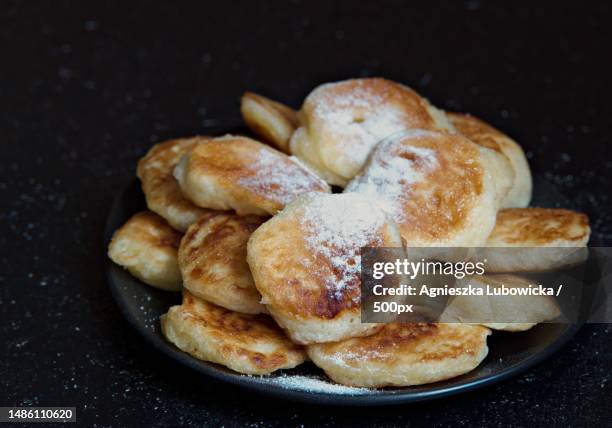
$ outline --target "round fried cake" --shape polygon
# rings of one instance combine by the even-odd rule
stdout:
[[[397,227],[384,213],[359,194],[331,194],[309,193],[298,198],[277,215],[258,228],[251,237],[248,244],[247,259],[256,284],[270,313],[296,343],[306,344],[333,341],[370,334],[377,329],[378,325],[361,323],[360,290],[361,247],[401,247],[402,243]]]
[[[183,351],[199,359],[223,365],[239,373],[258,375],[268,374],[280,369],[287,369],[295,367],[304,362],[306,357],[302,348],[292,343],[270,317],[263,315],[247,315],[228,310],[199,299],[185,291],[181,306],[173,306],[161,318],[162,332],[167,339]]]
[[[473,370],[486,357],[488,350],[486,339],[491,331],[485,327],[462,324],[404,324],[393,323],[387,324],[374,335],[332,343],[309,345],[307,349],[308,357],[333,380],[342,384],[357,387],[409,386],[431,383],[455,377]]]
[[[491,149],[498,152],[503,153],[510,163],[513,174],[511,184],[507,192],[501,201],[501,208],[520,207],[524,207],[528,206],[531,199],[532,191],[532,175],[524,152],[520,145],[509,137],[485,122],[475,117],[468,114],[454,113],[447,113],[447,116],[458,132],[465,136],[477,144]]]
[[[377,203],[397,224],[408,247],[463,247],[483,245],[494,225],[497,208],[496,190],[490,170],[490,150],[480,147],[460,135],[420,130],[411,130],[391,137],[380,143],[373,151],[361,173],[348,184],[344,191],[358,193]]]
[[[289,153],[289,141],[291,136],[299,124],[297,113],[292,109],[282,104],[257,94],[250,92],[245,92],[242,97],[240,110],[243,118],[248,127],[265,141],[272,143],[280,150],[285,153]]]
[[[314,89],[305,100],[299,114],[301,125],[292,136],[290,143],[291,152],[320,174],[327,181],[331,184],[343,186],[359,172],[372,148],[383,139],[397,132],[409,129],[454,130],[444,113],[435,108],[424,98],[408,87],[391,81],[379,78],[363,78],[325,84]]]
[[[584,260],[588,253],[586,246],[591,232],[588,218],[585,214],[563,209],[537,208],[511,208],[498,211],[495,227],[485,243],[487,248],[479,248],[476,257],[481,260],[487,259],[486,268],[488,272],[545,271],[552,270],[578,263]]]
[[[174,172],[184,194],[200,206],[219,210],[234,210],[240,215],[252,214],[261,215],[274,214],[301,194],[312,191],[319,192],[331,192],[328,185],[303,165],[271,147],[245,137],[226,135],[197,146],[183,157]]]
[[[176,180],[173,175],[173,171],[182,156],[200,143],[207,141],[207,137],[192,137],[194,138],[176,139],[154,145],[149,151],[138,163],[137,174],[141,181],[148,208],[166,219],[171,226],[180,231],[185,231],[197,218],[210,211],[195,205],[189,200],[184,197]]]
[[[144,282],[155,287],[167,290],[181,290],[182,281],[177,259],[177,251],[182,234],[171,228],[163,218],[151,212],[145,211],[134,215],[120,228],[114,234],[108,247],[108,255],[117,264],[127,269],[130,273]]]
[[[181,242],[178,253],[179,266],[183,275],[185,288],[197,297],[234,311],[253,314],[265,312],[265,307],[260,303],[261,297],[255,286],[249,267],[246,261],[248,238],[263,223],[264,218],[251,215],[247,216],[239,216],[235,214],[219,212],[205,215],[189,227]]]
[[[470,284],[473,289],[483,289],[483,295],[459,295],[451,298],[440,319],[444,322],[466,322],[480,324],[495,330],[512,331],[527,331],[539,323],[552,320],[560,316],[560,309],[554,297],[545,295],[507,295],[503,296],[487,295],[486,291],[487,285],[491,288],[521,288],[526,289],[537,285],[528,278],[516,275],[502,274],[504,275],[472,275],[457,280],[455,287],[466,287]]]

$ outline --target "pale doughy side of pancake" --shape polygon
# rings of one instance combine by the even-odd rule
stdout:
[[[524,151],[518,143],[509,137],[485,122],[475,117],[468,114],[456,113],[446,113],[456,130],[478,144],[492,149],[502,153],[508,158],[513,170],[512,185],[501,201],[501,208],[524,207],[529,205],[531,198],[533,185],[531,172]]]
[[[303,127],[299,127],[292,135],[290,142],[290,152],[302,162],[315,172],[320,177],[328,183],[334,185],[345,186],[347,181],[342,177],[325,168],[322,164],[317,152],[315,151],[316,147],[309,143],[307,129]]]

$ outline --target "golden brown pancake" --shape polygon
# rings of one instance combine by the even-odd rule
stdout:
[[[486,339],[491,330],[483,327],[461,324],[393,324],[387,324],[378,332],[371,336],[351,339],[339,342],[311,345],[307,347],[308,357],[333,380],[342,384],[357,387],[410,386],[431,383],[455,377],[473,370],[488,354]]]
[[[252,92],[245,92],[241,100],[241,113],[244,120],[248,127],[265,141],[272,143],[280,150],[285,153],[289,153],[289,141],[291,136],[299,124],[297,113],[292,109],[284,105]]]
[[[182,156],[197,145],[208,140],[206,137],[195,137],[183,139],[176,139],[157,144],[151,148],[147,154],[138,162],[137,174],[142,183],[142,189],[145,195],[148,208],[166,219],[171,226],[178,230],[183,232],[198,218],[209,211],[195,205],[183,196],[176,180],[173,176],[173,171]]]
[[[247,259],[256,284],[270,313],[287,332],[294,342],[302,344],[325,342],[370,334],[377,329],[378,325],[361,323],[360,298],[361,247],[401,247],[402,243],[396,226],[384,213],[359,194],[333,194],[309,193],[298,198],[277,215],[258,228],[251,237],[248,244]]]
[[[303,165],[271,147],[245,137],[226,135],[228,136],[212,139],[205,144],[199,145],[185,155],[175,169],[174,174],[178,180],[183,193],[199,206],[220,210],[228,210],[233,209],[240,215],[252,214],[261,215],[275,214],[299,195],[312,191],[319,192],[330,192],[329,186]]]
[[[503,133],[481,120],[468,114],[456,113],[447,113],[448,118],[457,130],[459,132],[471,140],[482,146],[504,154],[507,158],[511,165],[513,173],[511,186],[501,201],[501,208],[524,207],[528,206],[531,199],[532,189],[532,178],[529,166],[526,159],[525,154],[520,145]]]
[[[559,246],[568,246],[577,247],[586,245],[590,235],[590,230],[588,217],[582,213],[564,209],[534,208],[513,208],[498,211],[496,225],[487,241],[487,246],[518,246],[522,247]]]
[[[198,359],[223,365],[240,373],[258,375],[268,374],[280,369],[293,368],[305,361],[305,354],[303,349],[289,340],[270,317],[263,315],[248,315],[231,311],[200,300],[185,291],[181,306],[173,306],[161,319],[162,332],[166,338],[180,349]]]
[[[108,255],[117,264],[127,269],[130,273],[144,282],[157,288],[168,290],[181,290],[182,282],[177,260],[177,250],[182,235],[167,224],[165,220],[152,212],[144,211],[134,215],[119,229],[114,234],[108,247]]]
[[[433,247],[476,246],[484,244],[494,225],[497,208],[496,191],[492,178],[488,171],[490,151],[478,146],[460,135],[420,130],[413,130],[393,136],[382,142],[374,149],[362,171],[347,186],[343,192],[358,193],[377,203],[398,225],[402,236],[408,247]]]
[[[450,130],[454,129],[443,113],[431,105],[428,101],[406,86],[380,78],[363,78],[325,84],[315,88],[305,100],[299,114],[301,125],[291,137],[290,146],[291,153],[298,157],[331,184],[343,186],[356,175],[363,166],[370,151],[383,139],[395,133],[409,129]]]
[[[525,277],[505,274],[507,275],[479,275],[467,276],[458,280],[455,285],[459,287],[466,287],[469,283],[473,288],[482,289],[485,294],[481,296],[473,295],[452,296],[440,320],[444,322],[467,322],[480,324],[495,330],[514,331],[523,331],[528,330],[539,323],[556,319],[560,314],[560,310],[555,298],[551,296],[527,295],[513,295],[499,296],[486,294],[486,287],[499,288],[503,286],[507,288],[528,288],[537,284]]]
[[[197,297],[234,311],[253,314],[265,312],[265,307],[260,303],[261,297],[255,286],[246,258],[248,240],[254,230],[263,223],[264,218],[251,215],[247,216],[239,216],[235,214],[220,212],[203,216],[190,227],[181,241],[178,254],[179,265],[184,279],[184,287]]]
[[[486,268],[488,272],[547,271],[578,263],[584,260],[587,255],[586,247],[590,234],[590,230],[588,218],[585,214],[563,209],[533,208],[513,208],[498,211],[495,227],[486,242],[486,248],[478,249],[476,257],[481,260],[487,259]]]

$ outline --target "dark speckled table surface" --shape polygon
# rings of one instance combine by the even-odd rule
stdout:
[[[596,238],[609,245],[612,241],[610,190],[612,168],[610,124],[612,15],[608,2],[543,3],[485,2],[470,0],[444,3],[372,2],[226,2],[162,3],[53,1],[3,2],[0,17],[0,134],[2,149],[0,165],[0,310],[1,316],[0,405],[76,406],[80,423],[87,426],[166,425],[238,426],[425,425],[572,426],[612,424],[612,328],[604,325],[586,325],[568,345],[544,363],[511,380],[475,392],[433,402],[373,409],[316,407],[257,396],[198,375],[158,354],[127,326],[111,298],[104,276],[103,226],[113,197],[134,174],[136,160],[154,143],[172,137],[211,132],[240,124],[239,97],[245,89],[255,90],[295,106],[318,83],[356,76],[382,75],[413,86],[442,108],[473,112],[517,138],[526,147],[534,173],[545,177],[567,197],[573,207],[589,213]]]

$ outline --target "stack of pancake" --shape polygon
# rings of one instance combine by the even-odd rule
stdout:
[[[514,140],[475,117],[465,114],[443,112],[407,86],[377,77],[320,85],[308,95],[299,111],[259,95],[246,92],[240,106],[245,122],[262,141],[239,135],[177,139],[155,145],[138,163],[137,173],[150,211],[138,213],[116,232],[108,248],[111,259],[151,286],[183,293],[183,304],[171,307],[161,320],[162,332],[170,342],[196,358],[221,364],[241,373],[262,375],[297,366],[309,359],[338,384],[363,387],[405,386],[436,382],[474,370],[487,355],[487,337],[492,330],[523,331],[560,314],[554,300],[545,296],[504,310],[531,312],[516,314],[524,322],[496,323],[403,323],[373,324],[361,322],[361,247],[399,247],[408,255],[416,247],[586,247],[590,232],[586,215],[562,209],[529,208],[532,188],[531,174],[523,150]],[[505,273],[503,277],[475,278],[479,282],[522,284],[525,279]],[[549,267],[534,252],[527,260],[535,270]]]

